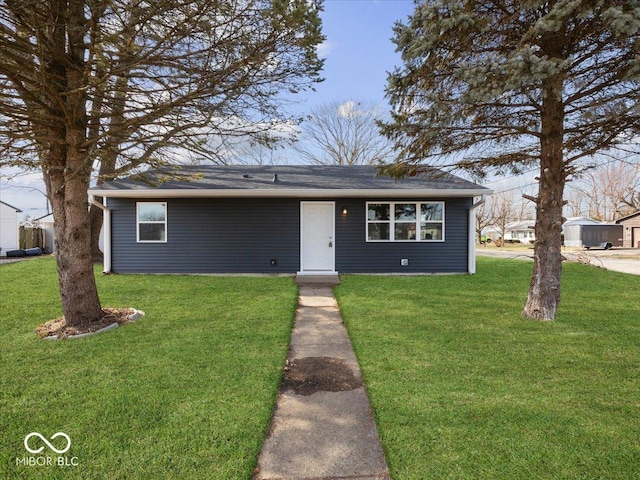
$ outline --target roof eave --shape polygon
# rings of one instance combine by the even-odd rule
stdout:
[[[493,194],[492,190],[481,188],[483,189],[285,189],[200,189],[126,189],[116,190],[95,188],[88,190],[91,195],[110,198],[241,198],[340,198],[375,198],[424,197],[474,197]]]

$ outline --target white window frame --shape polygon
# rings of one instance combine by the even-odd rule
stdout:
[[[367,201],[365,209],[365,238],[366,242],[379,243],[397,242],[412,243],[440,243],[445,241],[445,201]],[[416,239],[395,239],[395,204],[414,204],[416,207]],[[421,206],[425,204],[437,204],[441,205],[442,213],[442,220],[427,221],[427,223],[440,223],[442,227],[442,239],[421,239],[421,222],[420,218],[421,212]],[[369,220],[368,214],[370,204],[384,204],[389,205],[389,220]],[[369,239],[369,224],[379,224],[384,223],[388,223],[389,227],[389,239]],[[396,223],[414,223],[407,221],[399,221]]]
[[[167,243],[168,235],[168,213],[167,202],[136,202],[136,237],[138,243]],[[162,205],[164,209],[164,221],[140,221],[140,205]],[[140,224],[160,224],[164,225],[164,232],[165,232],[163,240],[148,240],[140,239]]]

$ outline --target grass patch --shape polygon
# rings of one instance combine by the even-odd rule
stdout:
[[[134,307],[147,312],[142,320],[103,334],[81,339],[54,342],[35,339],[35,326],[61,315],[54,260],[46,258],[0,266],[0,362],[3,371],[0,380],[0,478],[67,479],[135,478],[172,479],[250,479],[266,433],[279,386],[297,301],[297,290],[291,278],[269,278],[133,275],[102,275],[96,270],[99,290],[104,307]],[[22,444],[26,434],[36,431],[48,438],[60,430],[71,437],[71,449],[64,456],[77,458],[75,467],[17,465],[16,459],[30,455]],[[34,447],[44,444],[37,439],[31,439]]]
[[[640,462],[640,302],[640,278],[577,264],[564,265],[562,302],[557,320],[548,324],[521,319],[532,267],[528,263],[478,257],[478,274],[471,276],[382,277],[344,276],[335,292],[361,366],[392,476],[396,480],[443,478],[514,479],[532,478],[637,479]]]

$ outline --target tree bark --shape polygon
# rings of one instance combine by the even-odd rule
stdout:
[[[543,89],[543,103],[541,115],[541,148],[539,190],[536,206],[536,215],[533,271],[527,300],[522,315],[526,318],[541,320],[554,320],[560,303],[562,265],[561,242],[563,195],[566,175],[564,170],[563,151],[563,140],[564,106],[562,100],[562,78],[558,76],[548,81]]]
[[[90,182],[91,167],[86,146],[87,133],[86,94],[83,88],[84,57],[85,53],[84,38],[85,19],[83,10],[84,4],[80,1],[63,2],[59,0],[52,5],[59,12],[56,16],[58,23],[53,39],[57,54],[48,66],[53,82],[49,91],[48,103],[61,121],[52,121],[49,127],[49,141],[41,144],[43,159],[44,180],[48,183],[47,190],[50,194],[55,222],[55,238],[57,254],[57,263],[62,307],[67,325],[72,326],[97,321],[103,316],[94,275],[91,253],[89,213],[87,192]],[[65,35],[70,45],[65,50]]]
[[[52,194],[52,205],[55,221],[55,237],[59,284],[63,311],[67,325],[77,325],[98,320],[103,316],[94,275],[90,239],[89,211],[86,191],[89,187],[89,176],[87,171],[71,175],[55,172],[49,175]]]

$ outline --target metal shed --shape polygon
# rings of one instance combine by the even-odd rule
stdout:
[[[584,247],[588,249],[592,247],[600,247],[604,248],[619,247],[623,247],[623,233],[622,226],[609,224],[596,223],[591,222],[577,222],[564,226],[564,242],[565,246],[578,247]]]

